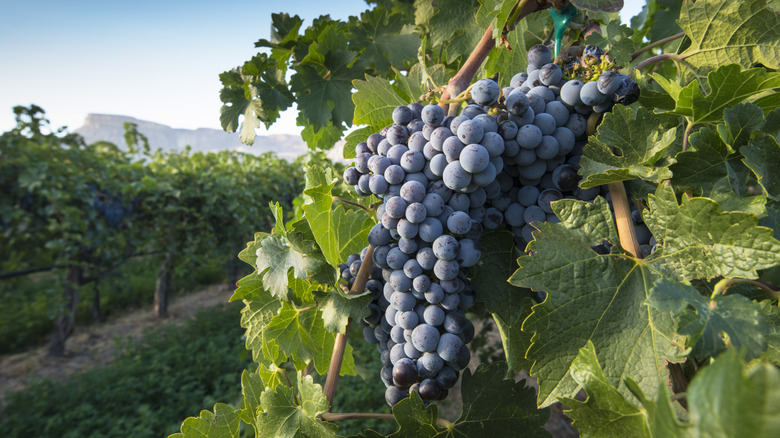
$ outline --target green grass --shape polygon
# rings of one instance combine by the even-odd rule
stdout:
[[[123,345],[112,366],[87,371],[62,382],[47,380],[38,381],[25,390],[10,395],[7,399],[8,404],[0,414],[0,429],[5,437],[99,437],[110,436],[133,437],[160,437],[177,432],[182,421],[189,416],[197,416],[200,410],[209,409],[218,401],[232,403],[240,398],[240,372],[251,364],[242,340],[243,330],[239,324],[241,303],[234,303],[203,311],[181,327],[171,326],[150,331],[140,343]]]

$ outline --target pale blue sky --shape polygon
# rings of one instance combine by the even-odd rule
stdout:
[[[14,127],[12,106],[34,103],[43,107],[54,126],[80,127],[88,113],[120,114],[161,123],[177,128],[219,127],[219,73],[242,63],[256,53],[254,41],[270,36],[270,13],[285,12],[302,16],[305,26],[324,13],[343,20],[368,8],[363,0],[316,1],[312,0],[269,1],[265,0],[223,2],[199,0],[138,0],[132,1],[96,0],[0,0],[0,133]],[[271,129],[270,133],[300,133],[294,122],[294,111],[290,111]],[[626,0],[626,16],[633,16],[643,2]],[[262,127],[257,133],[267,133]]]

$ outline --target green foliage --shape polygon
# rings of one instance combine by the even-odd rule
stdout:
[[[89,370],[63,381],[42,380],[32,383],[27,389],[8,395],[5,406],[0,413],[4,436],[15,437],[37,436],[42,437],[95,437],[104,436],[159,437],[161,433],[176,431],[182,417],[199,411],[201,406],[212,404],[218,399],[235,400],[239,393],[237,389],[241,370],[248,366],[241,339],[241,328],[235,323],[241,306],[233,305],[201,312],[181,327],[173,326],[148,332],[141,342],[121,344],[113,364],[106,367]]]
[[[551,204],[561,223],[534,223],[533,241],[525,248],[516,248],[508,232],[490,231],[481,238],[482,261],[466,274],[475,288],[476,298],[497,324],[506,362],[484,364],[462,377],[462,415],[454,423],[440,419],[437,404],[425,405],[415,393],[392,408],[398,429],[387,436],[507,436],[543,434],[544,407],[560,401],[568,406],[583,436],[734,436],[742,421],[754,436],[777,434],[775,390],[779,344],[777,297],[772,293],[780,263],[780,197],[775,169],[780,164],[778,96],[776,2],[705,0],[690,2],[651,0],[630,29],[608,18],[622,1],[572,1],[589,12],[576,15],[597,21],[604,33],[581,39],[584,28],[569,29],[567,47],[596,42],[608,49],[627,74],[660,51],[676,63],[661,64],[651,75],[635,71],[643,96],[635,105],[614,108],[600,120],[589,120],[595,129],[580,158],[580,189],[627,181],[635,203],[658,244],[646,259],[623,249],[627,231],[617,226],[607,198],[586,202],[564,199]],[[301,109],[299,121],[310,147],[330,147],[351,124],[363,125],[347,137],[347,157],[366,136],[391,124],[393,107],[414,102],[438,102],[450,77],[459,72],[471,80],[497,75],[499,84],[506,85],[513,74],[526,69],[525,50],[552,34],[546,14],[533,14],[516,24],[515,1],[444,1],[381,1],[368,12],[344,22],[321,17],[304,30],[300,18],[274,14],[271,38],[257,43],[271,52],[264,59],[291,77],[288,89]],[[302,375],[327,371],[335,337],[366,312],[363,290],[347,296],[337,278],[338,265],[365,246],[367,232],[375,222],[374,198],[355,200],[328,166],[308,166],[304,193],[293,218],[285,222],[280,207],[272,209],[277,221],[272,230],[258,233],[240,255],[255,271],[240,282],[233,300],[243,299],[247,345],[260,368],[243,379],[246,398],[235,414],[259,436],[333,436],[341,431],[325,420],[329,407],[319,386]],[[490,25],[498,43],[479,64],[460,70]],[[690,378],[687,410],[669,395],[668,383]],[[511,378],[524,369],[539,381],[538,395]],[[348,345],[340,374],[363,373]],[[245,90],[265,80],[254,76],[243,81]],[[746,404],[723,403],[730,391]],[[683,29],[685,37],[655,44]],[[584,402],[573,399],[584,388],[589,398]],[[383,436],[370,428],[358,436]],[[675,363],[688,374],[669,373]],[[205,414],[195,421],[202,423],[214,418]],[[451,99],[463,90],[448,89]],[[246,94],[246,101],[263,100]]]

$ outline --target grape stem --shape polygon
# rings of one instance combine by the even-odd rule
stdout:
[[[372,413],[335,413],[327,412],[320,415],[321,418],[326,421],[339,421],[355,419],[377,419],[392,420],[395,418],[392,414]],[[438,426],[449,429],[453,424],[447,420],[438,417],[436,420]]]
[[[614,209],[620,242],[621,246],[636,258],[641,258],[641,251],[638,243],[625,188],[622,182],[615,182],[608,185],[608,186]]]
[[[643,53],[654,48],[685,36],[685,32],[680,32],[680,33],[667,37],[652,43],[633,53],[631,57],[631,61],[633,61]]]
[[[668,60],[672,60],[676,62],[681,60],[680,56],[675,53],[666,53],[654,56],[647,59],[638,64],[635,68],[637,70],[641,70],[652,64]]]
[[[351,321],[348,322],[344,333],[337,333],[325,384],[323,391],[330,405],[332,406],[340,370],[342,363]],[[369,244],[354,283],[348,294],[355,295],[363,292],[373,267],[373,246]]]
[[[686,151],[688,146],[688,142],[689,136],[694,125],[694,123],[689,120],[688,121],[683,137],[682,151]]]
[[[493,26],[488,26],[482,37],[461,68],[450,80],[446,89],[441,97],[441,101],[448,101],[453,96],[457,96],[468,87],[478,70],[496,44],[496,40],[493,36]],[[519,0],[515,7],[517,13],[513,15],[514,21],[507,22],[506,32],[511,31],[521,19],[534,12],[544,9],[549,8],[550,4],[542,0]],[[440,104],[450,116],[456,116],[459,111],[458,105],[454,105]],[[502,30],[502,35],[505,35],[504,30]]]

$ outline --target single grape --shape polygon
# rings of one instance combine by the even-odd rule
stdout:
[[[443,231],[443,226],[441,221],[435,217],[428,217],[421,222],[418,228],[418,235],[421,240],[425,242],[433,242],[437,238],[442,235]],[[427,269],[432,269],[430,268],[424,268]]]
[[[385,400],[388,405],[392,407],[401,401],[409,396],[409,393],[389,384],[385,393]]]
[[[500,93],[500,88],[495,81],[488,79],[480,79],[472,86],[471,93],[472,98],[477,105],[491,105],[497,101]]]
[[[428,104],[424,107],[421,113],[421,118],[423,122],[429,125],[435,126],[439,126],[444,119],[445,115],[443,108],[437,105]]]
[[[607,70],[609,71],[602,72],[597,81],[598,90],[603,94],[608,96],[613,94],[620,87],[622,80],[617,72]]]
[[[528,51],[527,56],[529,67],[533,66],[535,70],[536,69],[540,68],[544,65],[550,63],[552,60],[552,53],[550,49],[546,46],[541,44],[533,45]]]
[[[433,270],[434,274],[438,279],[443,280],[450,280],[456,278],[459,272],[460,266],[456,260],[446,260],[438,259],[434,266]]]
[[[527,224],[529,224],[532,222],[544,221],[546,217],[546,213],[542,208],[537,205],[527,206],[524,213],[524,219]]]
[[[479,261],[481,257],[481,252],[474,241],[470,239],[461,239],[459,243],[460,247],[459,248],[457,260],[460,266],[465,267],[471,267],[476,265]]]
[[[549,135],[544,135],[540,144],[535,150],[538,158],[541,160],[550,160],[554,158],[559,152],[559,146],[557,140],[553,136]]]
[[[542,66],[540,70],[539,76],[540,80],[543,84],[548,86],[556,84],[561,80],[563,72],[559,66],[553,63],[549,63]]]
[[[537,201],[538,205],[545,213],[549,214],[553,213],[550,203],[563,198],[561,192],[556,189],[546,189],[540,193],[539,197]]]
[[[517,136],[517,140],[518,144],[521,148],[528,149],[534,149],[541,143],[543,134],[541,130],[538,126],[530,124],[526,124],[519,129]]]
[[[584,83],[578,80],[570,80],[565,83],[561,88],[560,93],[560,97],[563,102],[573,107],[581,104],[580,93],[584,85]]]
[[[518,116],[522,116],[529,108],[529,99],[525,94],[521,93],[514,93],[507,97],[505,103],[507,110],[511,114]]]
[[[424,156],[421,151],[409,150],[402,155],[400,160],[400,164],[404,171],[411,173],[420,172],[423,168],[426,161]]]
[[[436,350],[440,340],[440,335],[438,329],[428,324],[421,324],[412,330],[412,343],[416,349],[424,353]]]
[[[453,190],[459,190],[464,189],[471,183],[472,177],[461,165],[459,161],[453,161],[447,165],[443,173],[442,178],[447,187]]]
[[[397,106],[393,111],[392,116],[393,122],[399,125],[405,125],[411,122],[413,118],[413,113],[411,109],[406,106]]]
[[[592,81],[584,84],[580,92],[580,98],[584,105],[591,106],[591,107],[598,104],[602,102],[606,99],[606,96],[600,92],[598,88],[597,81]]]
[[[490,156],[487,149],[483,146],[479,144],[469,144],[461,151],[459,159],[460,163],[464,170],[470,173],[478,173],[485,169],[489,162]]]
[[[457,135],[463,144],[479,143],[484,135],[484,129],[481,124],[472,120],[467,120],[460,124],[457,131]]]
[[[553,172],[552,177],[553,183],[555,187],[562,191],[570,191],[575,189],[580,179],[575,166],[568,164],[559,165]]]

